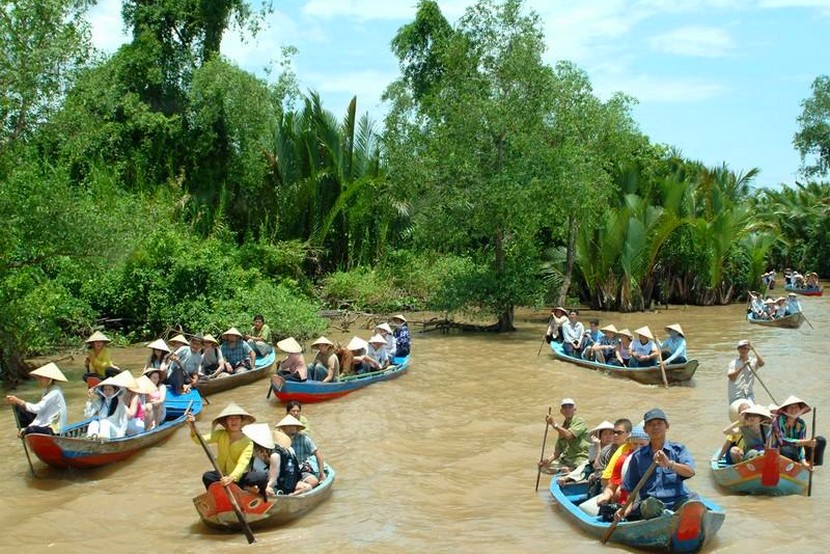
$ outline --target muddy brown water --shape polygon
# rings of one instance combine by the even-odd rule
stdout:
[[[0,448],[7,472],[0,508],[5,534],[0,551],[7,552],[214,552],[291,551],[332,552],[547,552],[561,548],[574,552],[626,551],[620,546],[603,546],[567,521],[552,502],[544,475],[538,494],[533,492],[547,408],[566,396],[576,399],[578,411],[591,425],[625,416],[637,422],[648,408],[660,405],[670,417],[670,438],[686,443],[697,462],[697,475],[687,483],[693,490],[713,499],[728,511],[725,523],[709,552],[771,552],[782,547],[803,553],[826,551],[826,514],[830,513],[830,478],[825,467],[815,473],[812,497],[758,498],[725,494],[714,485],[706,462],[720,443],[727,416],[725,369],[739,339],[750,337],[768,362],[760,376],[778,401],[793,393],[818,407],[818,429],[827,429],[830,416],[826,331],[830,326],[830,299],[801,298],[809,324],[798,330],[774,329],[748,325],[741,305],[708,308],[672,306],[666,311],[630,314],[582,313],[583,321],[596,314],[602,322],[632,329],[646,324],[655,330],[679,321],[688,335],[690,354],[701,362],[692,385],[667,389],[615,378],[553,360],[546,344],[537,357],[547,313],[522,311],[517,317],[518,332],[505,335],[418,333],[415,325],[412,365],[407,375],[336,400],[304,407],[316,442],[339,475],[331,498],[304,518],[281,528],[256,531],[258,543],[247,547],[243,535],[211,531],[202,525],[190,499],[203,491],[199,475],[209,467],[205,455],[182,428],[166,442],[109,467],[88,471],[52,469],[35,460],[39,478],[32,478],[8,408],[0,421]],[[206,431],[210,421],[230,401],[238,402],[262,421],[275,422],[285,414],[283,405],[265,399],[267,381],[215,394],[200,417],[199,426]],[[74,381],[64,387],[73,421],[82,415],[84,388],[78,380],[82,358],[60,363]],[[113,350],[113,359],[125,368],[139,369],[147,350],[136,347]],[[29,399],[39,396],[33,386],[14,393]],[[758,401],[771,402],[761,386],[755,383]],[[349,335],[333,332],[335,338],[348,340]]]

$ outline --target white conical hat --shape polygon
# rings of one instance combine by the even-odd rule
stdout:
[[[67,382],[67,379],[55,363],[51,362],[30,372],[30,375],[40,376],[58,381]]]
[[[334,344],[331,340],[324,336],[321,336],[315,340],[311,345],[312,346],[316,346],[324,344],[328,345],[333,346]]]
[[[301,429],[305,429],[305,425],[302,424],[299,420],[292,416],[293,415],[288,414],[274,426],[278,428],[289,426],[295,426]]]
[[[397,314],[393,316],[389,319],[395,320],[396,319],[404,322],[405,324],[407,321],[403,314]]]
[[[386,340],[383,336],[379,334],[375,334],[370,338],[368,342],[371,343],[375,343],[386,344]]]
[[[275,442],[270,428],[267,423],[254,423],[243,426],[242,429],[243,434],[256,444],[267,449],[273,449],[275,446]]]
[[[280,429],[276,429],[273,433],[273,438],[275,443],[280,446],[284,448],[290,448],[292,444],[291,438],[287,435]]]
[[[376,326],[375,325],[375,329],[380,329],[385,331],[388,333],[392,333],[392,330],[388,323],[382,323]]]
[[[161,338],[151,342],[147,344],[147,348],[158,350],[165,352],[170,352],[169,348],[165,342]]]
[[[301,353],[303,350],[302,346],[292,337],[287,338],[277,342],[277,348],[285,352],[293,354]]]
[[[211,343],[215,345],[219,345],[219,342],[213,335],[208,333],[204,335],[203,339],[204,343]]]
[[[85,341],[86,343],[101,342],[111,342],[111,339],[110,339],[100,331],[96,331]]]
[[[812,410],[806,402],[795,396],[790,395],[787,399],[778,406],[777,406],[775,410],[772,410],[772,413],[777,415],[782,409],[788,406],[795,404],[803,404],[807,409],[803,412],[804,414],[808,413]]]
[[[677,332],[681,336],[685,337],[685,334],[680,324],[676,323],[676,324],[667,325],[665,328],[668,330],[673,330]]]
[[[186,345],[190,343],[189,342],[188,339],[181,334],[178,334],[168,341],[172,344],[173,343],[178,343]]]
[[[626,328],[625,328],[618,331],[617,334],[625,336],[633,340],[633,336],[630,330]]]
[[[598,425],[590,431],[590,435],[597,435],[603,430],[614,430],[614,424],[606,420],[604,420]]]
[[[607,332],[611,332],[616,334],[618,331],[616,327],[612,324],[610,324],[600,329],[602,330],[600,331]]]
[[[133,392],[139,394],[151,394],[157,392],[158,390],[157,386],[150,380],[148,376],[142,375],[135,380],[135,387],[127,387]]]
[[[232,327],[226,331],[222,334],[223,338],[225,336],[236,336],[240,337],[244,336],[234,327]]]
[[[644,336],[649,339],[653,341],[654,337],[649,327],[648,326],[644,326],[640,328],[639,328],[634,331],[635,334],[638,334]]]
[[[137,387],[136,380],[128,370],[124,370],[119,373],[110,379],[113,381],[109,384],[114,384],[122,387],[132,389]]]
[[[347,350],[356,351],[366,349],[368,346],[368,342],[361,338],[354,336],[346,346]]]
[[[243,423],[246,417],[250,420],[248,424],[255,422],[255,417],[235,403],[231,403],[220,412],[220,414],[213,419],[212,424],[214,426],[220,423],[221,420],[228,416],[237,415],[243,417]]]

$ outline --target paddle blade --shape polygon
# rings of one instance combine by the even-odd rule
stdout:
[[[761,483],[763,486],[772,487],[777,486],[779,479],[779,453],[777,449],[770,448],[765,450],[764,457],[762,464]]]

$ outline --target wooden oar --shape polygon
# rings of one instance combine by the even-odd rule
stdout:
[[[34,469],[30,456],[24,435],[20,435],[20,437],[27,460],[33,477],[37,478],[37,475]],[[15,408],[15,406],[11,406],[14,417],[16,422],[16,426],[19,432],[22,428],[18,412]]]
[[[755,377],[767,393],[770,398],[774,404],[778,404],[776,400],[770,392],[769,390],[752,367],[751,366],[751,365],[746,364]]]
[[[811,449],[810,462],[810,472],[808,478],[807,497],[811,496],[812,483],[814,470],[815,454],[816,446],[815,442],[816,432],[816,413],[817,409],[813,407],[812,426],[812,439],[813,445]]]
[[[658,348],[658,358],[660,365],[661,373],[665,388],[669,388],[665,366],[663,359],[662,352],[662,346],[659,340],[655,338],[656,343]]]
[[[643,476],[630,494],[625,504],[621,509],[621,514],[623,514],[634,501],[642,488],[657,466],[657,462],[653,461]],[[602,540],[603,545],[607,542],[614,532],[620,520],[615,519],[609,528]]]
[[[546,417],[546,422],[541,451],[540,456],[540,462],[542,462],[544,458],[544,454],[546,443],[547,433],[548,435],[549,424]],[[542,468],[540,465],[538,468],[535,490],[537,493],[539,484]],[[548,416],[550,416],[552,412],[552,407],[549,407]]]
[[[226,494],[243,529],[249,545],[257,540],[256,539],[240,507],[236,498],[233,494],[228,485],[223,484]],[[223,474],[213,454],[210,450],[204,439],[196,428],[194,421],[190,421],[191,430],[198,439],[203,449],[221,480],[223,478]]]
[[[803,312],[800,312],[803,318],[808,324],[811,328],[812,329],[814,329],[814,327],[807,317],[805,316],[804,316]]]
[[[542,339],[542,340],[538,350],[537,353],[537,357],[540,355],[542,348],[545,343],[546,336],[546,332]],[[546,330],[547,332],[547,328],[549,328],[554,316],[551,314],[548,321],[548,327],[547,325]]]

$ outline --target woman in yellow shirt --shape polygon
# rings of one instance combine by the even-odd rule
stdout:
[[[230,403],[213,421],[211,433],[202,437],[206,443],[217,443],[217,462],[222,474],[221,478],[215,470],[204,473],[202,479],[206,490],[212,484],[218,482],[225,486],[235,482],[242,487],[247,486],[246,476],[249,471],[254,448],[253,442],[242,432],[242,427],[255,422],[255,417],[234,403]],[[199,442],[194,432],[195,427],[191,426],[191,439],[195,442]],[[195,421],[193,416],[189,413],[187,421]],[[217,425],[221,425],[222,429],[216,429]]]
[[[120,373],[121,370],[113,364],[107,345],[112,341],[100,331],[97,331],[85,341],[88,346],[88,349],[85,360],[85,366],[86,372],[83,377],[84,382],[88,382],[88,377],[94,377],[98,380],[108,377],[112,377]],[[98,383],[93,383],[91,386]]]

